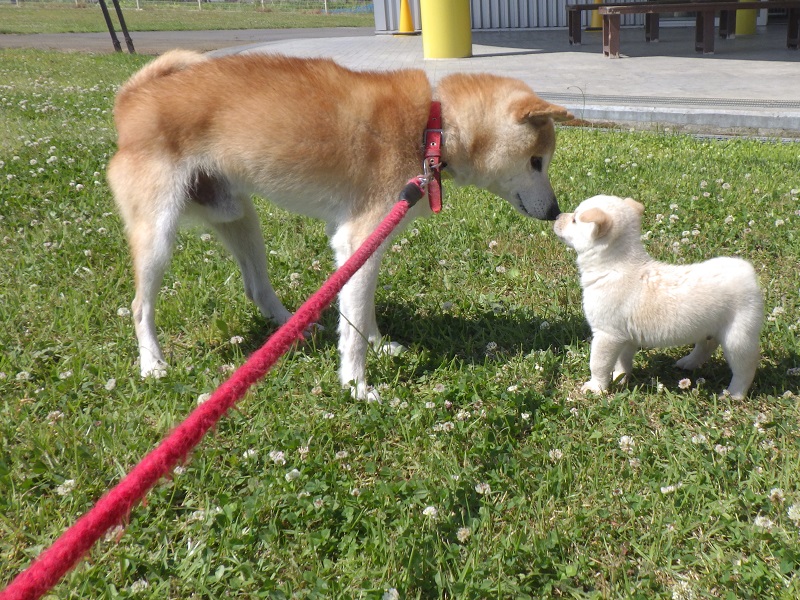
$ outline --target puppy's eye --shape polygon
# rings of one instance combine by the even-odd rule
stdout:
[[[531,157],[530,162],[531,166],[535,172],[542,172],[543,166],[543,161],[541,157]]]

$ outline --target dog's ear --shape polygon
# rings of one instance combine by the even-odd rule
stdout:
[[[636,201],[631,198],[625,198],[624,201],[627,205],[635,210],[639,216],[642,216],[644,212],[644,205]]]
[[[594,223],[596,227],[595,228],[594,238],[600,238],[606,235],[610,231],[612,223],[611,217],[601,209],[597,208],[592,208],[580,213],[579,220],[586,223]]]
[[[529,95],[512,103],[512,112],[519,123],[549,118],[555,121],[565,121],[574,119],[574,116],[565,108],[545,101],[535,95]]]

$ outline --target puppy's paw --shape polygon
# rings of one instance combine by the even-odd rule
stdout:
[[[598,382],[593,379],[584,383],[581,388],[581,392],[585,394],[590,392],[599,395],[605,393],[605,386],[603,386]]]
[[[399,356],[403,354],[407,351],[406,347],[396,342],[386,342],[381,344],[377,346],[376,350],[378,354],[384,355],[395,356]]]
[[[700,364],[694,359],[690,352],[690,354],[676,361],[675,366],[678,368],[685,370],[693,370],[697,368]]]
[[[622,370],[612,372],[612,381],[616,383],[625,384],[628,380],[629,373]]]

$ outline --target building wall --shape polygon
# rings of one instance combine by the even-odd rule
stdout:
[[[567,27],[566,4],[578,0],[463,0],[470,5],[473,30],[492,30],[546,28],[563,28]],[[374,0],[376,31],[380,33],[397,32],[401,0]],[[420,30],[420,14],[419,5],[421,0],[408,0],[414,21],[415,29]],[[625,15],[622,19],[622,25],[642,25],[643,15]],[[588,25],[591,12],[583,11],[582,16],[584,25]]]

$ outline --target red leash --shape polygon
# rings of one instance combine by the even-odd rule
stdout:
[[[333,273],[320,289],[305,302],[290,319],[225,382],[213,394],[210,399],[199,406],[90,510],[65,532],[24,571],[17,576],[0,595],[0,600],[21,600],[38,599],[53,587],[66,572],[70,570],[104,533],[122,521],[160,478],[170,473],[189,453],[221,418],[277,361],[302,335],[309,325],[315,322],[347,282],[381,245],[405,216],[412,205],[422,196],[427,182],[425,177],[418,177],[411,180],[400,195],[400,199],[380,225],[340,269]]]

